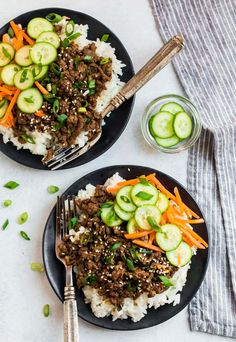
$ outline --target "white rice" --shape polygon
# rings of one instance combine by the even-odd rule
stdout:
[[[122,68],[126,65],[116,58],[115,49],[111,47],[110,43],[104,42],[98,38],[94,42],[97,48],[96,51],[97,55],[106,58],[112,58],[112,65],[113,69],[111,81],[106,82],[106,89],[102,91],[100,96],[97,100],[96,112],[100,112],[108,105],[110,101],[118,92],[124,83],[120,81],[119,76],[123,75]],[[28,149],[33,154],[45,156],[47,153],[47,148],[51,147],[50,145],[52,136],[48,133],[43,133],[36,131],[25,132],[34,138],[35,144],[26,143],[22,145],[15,136],[14,138],[13,130],[4,127],[0,125],[0,134],[2,134],[4,143],[12,142],[18,149]],[[89,25],[75,24],[75,28],[74,32],[80,32],[81,36],[74,41],[79,45],[81,50],[87,45],[93,42],[87,38],[89,27]],[[87,132],[83,131],[78,136],[74,144],[82,148],[86,143],[88,141]],[[66,16],[57,24],[62,26],[61,40],[66,37],[65,32],[66,20]],[[103,126],[105,123],[103,120]]]
[[[177,271],[171,279],[174,285],[169,288],[164,292],[149,298],[145,292],[136,299],[126,298],[122,307],[118,309],[108,300],[104,300],[98,293],[97,289],[87,285],[82,289],[85,296],[85,302],[90,303],[92,311],[96,317],[101,318],[111,315],[113,320],[130,318],[135,322],[141,320],[147,313],[147,309],[152,308],[157,309],[157,308],[166,304],[172,304],[174,306],[180,303],[181,294],[180,294],[186,282],[188,269],[190,268],[190,263]],[[85,190],[80,190],[78,193],[78,199],[82,200],[87,199],[94,195],[95,190],[95,186],[88,184]],[[117,171],[112,177],[107,179],[104,185],[108,188],[114,186],[119,182],[124,180]],[[87,229],[83,227],[77,232],[69,231],[73,234],[71,238],[75,243],[79,239],[79,235]],[[197,250],[193,250],[194,255]]]

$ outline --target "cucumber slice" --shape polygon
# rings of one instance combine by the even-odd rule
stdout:
[[[32,67],[30,68],[33,74],[35,81],[40,80],[42,80],[47,74],[48,70],[48,66],[46,64],[45,66],[39,65],[32,65],[34,66],[30,66]]]
[[[13,58],[15,54],[15,50],[14,49],[10,44],[6,43],[0,43],[0,67],[4,66],[10,63]]]
[[[28,89],[32,87],[34,83],[34,79],[32,71],[29,69],[25,69],[18,71],[15,75],[14,79],[14,83],[17,88],[21,90],[23,90]]]
[[[8,107],[9,103],[9,102],[8,100],[4,98],[4,99],[0,101],[0,119],[2,119],[4,117]]]
[[[114,205],[114,210],[116,214],[117,214],[119,218],[125,221],[129,221],[134,215],[134,212],[127,212],[123,210],[119,206],[116,202]]]
[[[180,139],[185,139],[189,137],[191,135],[193,126],[192,120],[188,113],[184,112],[179,112],[181,113],[176,114],[173,125],[175,133]]]
[[[176,225],[172,224],[166,224],[161,227],[161,232],[157,232],[156,235],[156,241],[157,243],[160,247],[162,249],[165,251],[171,251],[177,248],[181,242],[182,240],[182,234],[180,230]]]
[[[169,112],[165,111],[156,114],[152,122],[152,130],[155,135],[160,138],[169,138],[174,135],[173,124],[174,119],[174,115]]]
[[[155,138],[156,137],[152,128],[153,120],[154,120],[154,116],[152,116],[149,120],[148,125],[149,131],[151,135]]]
[[[129,234],[134,233],[138,230],[139,230],[139,226],[138,226],[136,221],[134,217],[132,218],[128,221],[127,228],[126,226],[127,231]]]
[[[117,203],[120,207],[122,209],[127,212],[132,212],[136,210],[136,207],[133,202],[131,198],[131,191],[133,187],[131,186],[125,186],[119,190],[116,196],[116,199]]]
[[[144,205],[136,209],[135,216],[134,216],[138,226],[142,229],[144,230],[148,230],[152,229],[148,221],[148,217],[152,217],[156,222],[154,223],[157,225],[159,225],[161,218],[161,213],[159,209],[156,206],[152,205]]]
[[[113,208],[113,202],[111,202],[111,207],[102,208],[101,211],[101,218],[104,223],[109,227],[120,226],[118,225],[122,224],[122,220],[117,216]]]
[[[16,73],[20,70],[20,67],[18,65],[14,64],[9,64],[5,66],[4,66],[1,72],[1,78],[3,82],[7,85],[12,86],[14,85],[14,77]]]
[[[15,60],[18,65],[23,66],[28,66],[32,64],[33,63],[31,58],[30,56],[30,52],[31,46],[29,45],[25,45],[27,46],[24,46],[17,51],[15,55]]]
[[[186,243],[182,241],[178,247],[178,248],[172,251],[166,252],[166,256],[169,262],[174,266],[180,267],[184,266],[190,262],[192,255],[192,250],[190,246]]]
[[[41,42],[43,43],[37,43],[31,48],[30,53],[32,60],[35,64],[47,65],[51,63],[56,59],[57,55],[57,51],[55,47],[51,44],[46,42]]]
[[[180,139],[175,135],[171,136],[173,137],[162,139],[164,138],[161,138],[155,137],[155,140],[157,144],[163,147],[168,147],[166,148],[171,147],[177,145],[180,141]]]
[[[165,111],[169,112],[173,114],[175,114],[181,111],[184,111],[184,108],[182,106],[175,102],[169,102],[165,104],[160,108],[160,111]]]
[[[156,206],[160,209],[161,213],[163,213],[168,209],[169,205],[169,200],[167,196],[160,192],[159,191],[158,199],[156,203]]]
[[[53,26],[49,21],[45,19],[40,17],[36,17],[29,21],[28,25],[27,26],[27,32],[30,37],[34,39],[37,39],[40,35],[42,32],[49,31],[53,31]]]
[[[17,101],[17,105],[18,107],[22,112],[30,114],[35,112],[39,110],[42,106],[43,102],[43,98],[41,94],[38,89],[34,88],[29,88],[31,89],[23,90],[19,95]]]
[[[41,42],[47,42],[52,44],[55,48],[59,48],[60,44],[60,39],[58,35],[54,32],[49,31],[47,32],[42,32],[39,36],[36,41],[36,43]]]
[[[156,187],[149,183],[147,185],[145,184],[139,183],[134,186],[133,187],[131,191],[131,197],[136,206],[138,206],[138,207],[146,204],[150,204],[151,205],[156,204],[156,203],[158,199],[158,191]]]

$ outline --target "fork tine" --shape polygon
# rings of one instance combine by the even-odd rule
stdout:
[[[71,213],[72,215],[71,204],[71,196],[68,196],[68,229],[69,227],[70,221],[72,217],[72,216]]]
[[[61,199],[62,216],[62,237],[65,237],[67,230],[67,226],[66,228],[67,224],[66,215],[65,200],[66,202],[65,196],[62,196]]]
[[[61,214],[60,197],[58,196],[57,195],[56,211],[56,238],[62,239],[61,238]]]
[[[77,212],[76,208],[77,208],[75,200],[75,196],[74,194],[72,198],[73,200],[73,213],[75,218],[77,216]]]

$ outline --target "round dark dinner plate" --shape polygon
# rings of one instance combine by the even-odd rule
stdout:
[[[123,82],[127,82],[134,74],[132,62],[124,46],[114,33],[102,23],[89,15],[69,9],[55,8],[46,8],[32,11],[23,14],[15,18],[14,21],[24,27],[26,26],[30,19],[40,16],[41,17],[45,17],[48,13],[53,12],[70,17],[77,23],[88,24],[89,28],[88,33],[88,39],[95,40],[99,37],[101,38],[104,33],[109,33],[109,41],[116,50],[116,57],[126,65],[123,69],[123,76],[120,77]],[[121,135],[127,124],[133,107],[134,97],[127,101],[119,108],[115,110],[109,118],[106,118],[106,124],[103,128],[102,137],[88,152],[66,165],[59,169],[63,169],[72,168],[86,163],[96,158],[109,149]],[[42,157],[31,154],[28,150],[19,150],[11,143],[4,144],[1,133],[0,136],[0,151],[10,158],[19,163],[36,169],[49,170],[41,161]],[[7,32],[9,26],[9,22],[0,29],[0,36]]]
[[[167,304],[155,310],[149,309],[147,315],[138,322],[134,323],[129,319],[112,321],[111,317],[102,318],[98,318],[93,315],[89,304],[85,304],[84,300],[84,296],[81,290],[76,289],[76,295],[78,307],[78,316],[91,323],[104,328],[118,330],[133,330],[145,328],[160,324],[174,316],[178,313],[189,303],[196,293],[200,286],[205,275],[208,263],[209,253],[208,249],[203,250],[198,250],[197,255],[193,257],[190,270],[188,271],[187,282],[182,291],[179,305]],[[123,165],[106,167],[92,172],[78,180],[65,191],[65,195],[77,194],[79,190],[84,188],[89,183],[95,185],[104,183],[108,177],[111,177],[114,173],[119,172],[120,176],[126,179],[134,178],[141,175],[155,172],[157,177],[166,187],[169,191],[173,191],[174,186],[178,186],[183,199],[188,206],[202,217],[204,216],[195,201],[183,186],[177,181],[171,177],[157,170],[141,166]],[[55,207],[51,212],[45,227],[43,239],[43,256],[46,273],[49,281],[54,291],[61,301],[63,301],[63,290],[65,282],[65,272],[63,264],[56,258],[54,251],[55,225]],[[207,228],[205,224],[195,225],[195,230],[208,242],[208,235]]]

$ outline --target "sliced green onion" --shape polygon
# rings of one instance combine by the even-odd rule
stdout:
[[[42,69],[42,65],[40,64],[36,65],[34,65],[32,69],[33,76],[35,77],[39,75],[41,73]]]
[[[138,178],[141,184],[146,185],[150,185],[150,184],[147,179],[143,177],[140,177]]]
[[[92,89],[96,87],[96,80],[93,79],[89,81],[88,86],[89,89]]]
[[[90,95],[94,95],[95,94],[95,90],[94,89],[90,89],[89,94]]]
[[[53,104],[56,99],[58,99],[58,97],[52,94],[45,94],[47,95],[43,95],[44,99],[48,102],[52,104]]]
[[[88,276],[83,279],[83,284],[86,285],[92,285],[97,283],[97,279],[96,275],[90,275],[92,276]]]
[[[114,251],[118,249],[122,244],[121,242],[117,242],[113,244],[110,248],[111,251]]]
[[[12,204],[12,200],[4,200],[2,205],[4,208],[8,207]]]
[[[56,84],[52,84],[51,89],[53,95],[56,95],[57,91],[57,85]]]
[[[59,100],[57,98],[53,103],[53,108],[52,109],[54,114],[58,113],[60,106]]]
[[[20,83],[22,83],[26,81],[27,79],[28,69],[24,69],[21,75],[20,79]]]
[[[125,257],[125,261],[127,266],[130,271],[134,271],[135,269],[135,267],[133,261],[130,259]]]
[[[32,97],[24,97],[24,100],[28,103],[34,103],[34,99],[33,101]]]
[[[127,284],[127,291],[132,292],[136,291],[138,286],[137,282],[131,281],[130,280]]]
[[[6,58],[8,58],[10,61],[12,59],[11,56],[5,47],[3,45],[2,50],[2,51]]]
[[[102,58],[100,61],[100,65],[104,65],[112,61],[111,60],[110,58]]]
[[[44,273],[44,266],[40,263],[32,262],[31,265],[31,270],[33,271],[37,271],[42,273],[43,271]]]
[[[2,225],[2,230],[5,230],[9,224],[9,220],[7,218],[4,223]]]
[[[150,200],[153,196],[153,195],[148,193],[144,191],[139,191],[141,192],[138,192],[135,196],[144,200]]]
[[[74,60],[74,66],[75,70],[77,70],[79,62],[80,62],[80,57],[81,56],[77,55]]]
[[[108,34],[103,34],[102,38],[101,36],[101,41],[106,42],[108,41],[106,40],[108,40],[110,35]]]
[[[93,58],[93,57],[89,55],[85,55],[84,57],[84,61],[90,62]]]
[[[80,37],[81,35],[81,33],[79,32],[77,32],[73,34],[68,37],[68,39],[71,40],[69,41],[74,40]]]
[[[47,187],[47,189],[48,193],[53,194],[59,191],[59,187],[54,185],[51,185]]]
[[[56,63],[52,63],[50,67],[50,70],[57,76],[58,76],[62,73],[61,72],[59,65]]]
[[[8,36],[9,34],[10,38],[13,38],[15,35],[13,30],[10,26],[8,30]]]
[[[52,23],[57,23],[61,21],[62,20],[62,16],[58,14],[54,13],[49,13],[46,17],[46,19]]]
[[[8,189],[13,190],[19,186],[20,185],[16,182],[14,181],[11,181],[7,182],[5,185],[4,183],[4,187]]]
[[[65,31],[67,36],[70,36],[74,31],[75,24],[73,20],[70,20],[66,25]]]
[[[65,38],[62,42],[62,46],[63,48],[67,48],[69,46],[70,42],[71,41],[67,38]]]
[[[113,202],[106,202],[102,204],[99,206],[102,208],[109,208],[113,207]]]
[[[127,196],[120,196],[121,199],[126,203],[130,203],[131,202]]]
[[[89,105],[89,103],[86,99],[83,103],[83,107],[87,108]]]
[[[19,223],[17,224],[23,224],[27,221],[29,216],[27,212],[23,212],[19,217],[17,222]]]
[[[35,140],[33,139],[34,138],[26,134],[22,134],[20,137],[26,142],[31,144],[35,144]]]
[[[78,217],[72,217],[69,222],[69,227],[68,225],[69,230],[75,228],[76,225],[78,221]]]
[[[85,107],[79,107],[78,109],[78,113],[86,113],[87,111]]]
[[[45,304],[43,307],[43,313],[44,317],[48,317],[50,313],[50,308],[49,304]]]
[[[30,239],[27,233],[23,231],[20,231],[20,236],[24,239],[28,241],[30,240]]]
[[[164,276],[159,276],[159,277],[161,281],[165,287],[169,287],[175,285],[173,283],[168,277]]]
[[[64,125],[65,125],[66,122],[68,118],[69,117],[65,114],[61,114],[57,116],[57,121]]]

